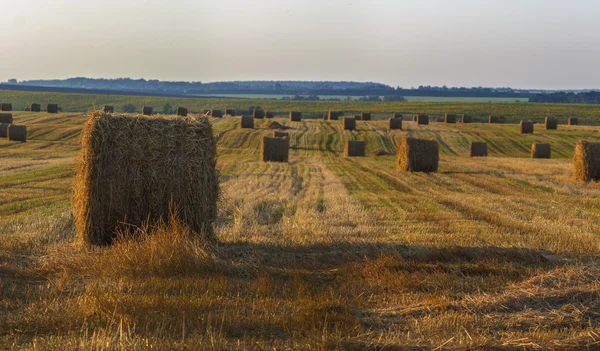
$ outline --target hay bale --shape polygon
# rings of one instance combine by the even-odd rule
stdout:
[[[235,110],[233,109],[226,109],[225,111],[225,115],[234,116],[235,116]]]
[[[534,143],[532,144],[531,153],[531,157],[534,158],[551,158],[551,148],[550,144],[546,143]]]
[[[273,137],[286,138],[290,137],[288,132],[276,131],[277,130],[273,131]]]
[[[439,146],[437,141],[420,139],[409,137],[403,137],[400,141],[398,145],[396,161],[398,171],[418,172],[437,172],[439,160]]]
[[[348,140],[345,145],[344,150],[344,157],[364,157],[365,155],[366,144],[365,141]]]
[[[23,110],[26,112],[30,112],[31,111],[30,107],[27,107]]]
[[[472,116],[463,114],[462,117],[462,123],[472,123]]]
[[[428,125],[429,123],[429,116],[425,114],[420,114],[416,116],[417,120],[416,120],[418,125]]]
[[[520,123],[519,128],[519,132],[522,134],[529,134],[534,132],[534,126],[533,122],[529,121],[525,121],[521,120]]]
[[[291,121],[295,121],[300,122],[302,119],[302,113],[300,112],[295,111],[291,111],[289,116],[290,120]]]
[[[153,114],[153,107],[149,106],[143,106],[142,111],[143,115],[145,115],[149,116]]]
[[[342,122],[343,130],[355,130],[356,128],[356,119],[352,117],[342,117]]]
[[[389,121],[389,129],[392,130],[401,130],[402,128],[402,119],[400,118],[391,118]]]
[[[7,131],[9,124],[7,123],[0,123],[0,137],[5,138],[7,137]]]
[[[266,162],[288,162],[289,150],[289,138],[279,138],[263,136],[260,143],[260,157],[261,161]]]
[[[328,114],[328,115],[327,119],[330,120],[338,120],[339,116],[338,112],[333,111],[329,111]]]
[[[272,111],[266,111],[265,114],[265,118],[274,118],[274,112]]]
[[[243,128],[254,128],[254,117],[250,116],[242,116],[240,120],[240,127]]]
[[[36,103],[32,103],[30,106],[30,111],[33,112],[41,112],[41,105]]]
[[[177,107],[176,111],[176,115],[180,116],[185,117],[188,115],[188,109],[184,107]]]
[[[214,240],[212,224],[217,217],[217,202],[219,195],[218,175],[216,169],[216,142],[211,125],[206,118],[186,119],[172,117],[151,118],[143,116],[111,115],[97,111],[91,114],[82,131],[82,146],[79,165],[74,187],[77,234],[85,243],[93,245],[107,245],[112,243],[118,231],[130,231],[147,224],[150,228],[159,223],[169,223],[175,212],[178,220],[196,233],[209,239]]]
[[[558,120],[552,117],[546,117],[545,120],[544,124],[546,130],[556,130],[558,125]]]
[[[471,142],[470,145],[470,157],[486,157],[488,156],[488,152],[487,143],[485,142]]]
[[[574,117],[569,117],[568,120],[568,125],[578,125],[578,118]]]
[[[47,104],[46,108],[46,112],[49,113],[58,113],[58,104]]]
[[[581,181],[600,180],[600,142],[590,142],[583,140],[581,140],[576,144],[574,156],[574,175],[575,179]]]
[[[355,120],[359,121],[357,120],[362,120],[362,116],[361,114],[357,114],[354,116]]]
[[[9,124],[8,125],[6,133],[6,136],[9,141],[15,141],[26,142],[27,138],[27,133],[26,126],[23,125]]]
[[[505,118],[502,116],[489,116],[488,121],[490,123],[501,124],[505,123]]]
[[[13,123],[13,117],[12,113],[0,113],[0,123],[4,123],[11,124]]]
[[[454,114],[446,114],[444,120],[445,123],[456,123],[457,121],[457,116]]]
[[[210,113],[210,116],[214,118],[222,118],[223,116],[222,110],[213,109]]]
[[[394,113],[392,118],[401,119],[403,118],[403,115],[399,113]]]
[[[12,111],[12,104],[10,103],[2,103],[0,106],[1,106],[1,110],[4,111]]]
[[[361,115],[361,120],[365,121],[370,120],[371,120],[371,113],[366,112],[362,112]]]
[[[105,113],[114,113],[114,106],[110,105],[105,105],[103,109]]]
[[[261,119],[265,117],[265,113],[262,109],[258,108],[254,108],[253,111],[252,117]]]

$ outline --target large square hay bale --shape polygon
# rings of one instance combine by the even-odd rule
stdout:
[[[470,145],[470,157],[487,157],[488,155],[488,150],[487,143],[485,142],[471,142]]]
[[[578,118],[574,117],[569,117],[568,120],[568,125],[578,125]]]
[[[272,111],[265,111],[265,118],[274,118],[274,112]]]
[[[142,111],[143,115],[149,116],[153,114],[153,107],[151,106],[143,106]]]
[[[333,111],[329,111],[328,114],[328,118],[326,119],[331,120],[338,120],[339,116],[338,112]]]
[[[5,138],[7,137],[7,132],[9,124],[7,123],[0,123],[0,137]]]
[[[519,132],[522,134],[529,134],[534,132],[534,123],[530,121],[525,121],[521,120],[520,123],[519,128]]]
[[[32,103],[30,106],[30,111],[33,112],[41,112],[41,105],[36,103]]]
[[[184,107],[177,107],[176,111],[176,115],[184,117],[188,115],[188,109]]]
[[[444,120],[445,123],[456,123],[457,121],[457,116],[454,114],[446,114]]]
[[[365,121],[370,120],[371,120],[371,113],[369,112],[362,112],[361,115],[361,120]]]
[[[344,157],[364,157],[365,155],[366,144],[365,141],[348,140],[345,145],[344,150]]]
[[[396,162],[398,171],[417,172],[437,172],[439,160],[439,146],[437,140],[426,140],[409,137],[405,137],[400,140],[398,145]]]
[[[104,112],[107,113],[114,113],[114,106],[112,105],[105,105],[103,109]]]
[[[289,138],[271,137],[263,136],[260,143],[260,157],[261,161],[266,162],[288,162],[289,150]]]
[[[394,113],[392,118],[401,119],[403,118],[403,115],[400,113]]]
[[[392,130],[401,130],[402,128],[402,119],[400,118],[391,118],[389,121],[389,129]]]
[[[222,110],[214,109],[210,111],[210,116],[214,118],[222,118],[223,116]]]
[[[261,119],[265,117],[265,111],[259,108],[254,108],[253,111],[252,117]]]
[[[472,123],[472,116],[463,114],[462,117],[462,123]]]
[[[74,187],[75,199],[76,227],[79,237],[86,243],[94,245],[107,245],[113,241],[118,231],[124,231],[147,225],[151,227],[162,222],[167,224],[174,214],[185,225],[198,234],[210,239],[214,238],[212,224],[216,218],[219,193],[218,176],[216,169],[216,144],[211,125],[206,118],[186,119],[172,117],[166,118],[151,118],[143,116],[113,115],[93,112],[84,127],[82,134],[82,148]]]
[[[546,130],[556,130],[558,125],[558,120],[552,117],[546,117],[545,120],[544,124]]]
[[[428,125],[429,123],[429,116],[425,114],[420,114],[415,117],[417,117],[417,121],[416,119],[418,125]]]
[[[10,141],[15,141],[26,142],[27,138],[27,135],[26,126],[22,125],[8,124],[7,130],[6,135],[7,133],[7,139]]]
[[[488,121],[490,123],[502,124],[505,123],[505,118],[502,116],[489,116]]]
[[[12,104],[10,103],[2,103],[0,106],[1,106],[1,110],[4,111],[12,111]]]
[[[581,140],[576,144],[574,156],[574,175],[575,179],[581,181],[600,180],[600,142],[588,142],[584,140]]]
[[[58,108],[59,110],[58,104],[47,104],[46,108],[46,112],[49,113],[58,113]]]
[[[6,123],[10,124],[13,123],[13,117],[12,113],[0,113],[0,123]]]
[[[296,121],[298,122],[302,120],[302,113],[297,111],[291,111],[289,117],[291,121]]]
[[[225,111],[225,115],[234,116],[235,116],[235,110],[233,109],[226,109]]]
[[[254,117],[250,116],[242,116],[240,120],[240,127],[243,128],[254,128]]]
[[[355,130],[356,128],[356,122],[355,118],[349,117],[343,117],[342,119],[343,129],[346,130]]]
[[[287,132],[277,131],[273,131],[273,137],[277,137],[281,138],[285,137],[289,137],[289,133]]]
[[[531,157],[534,158],[551,158],[551,145],[547,143],[534,143],[532,144],[531,153]]]

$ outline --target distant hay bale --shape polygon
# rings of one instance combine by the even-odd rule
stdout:
[[[22,125],[10,124],[8,124],[7,130],[6,135],[7,133],[7,139],[10,141],[15,141],[26,142],[27,138],[27,133],[26,126]]]
[[[26,112],[30,112],[31,111],[30,107],[27,107],[23,110]]]
[[[457,116],[454,114],[446,114],[444,120],[445,123],[456,123],[457,121]]]
[[[364,157],[365,155],[366,144],[365,141],[348,140],[345,145],[344,150],[344,157]]]
[[[12,113],[0,113],[0,123],[4,123],[11,124],[13,123],[13,117]]]
[[[394,113],[393,116],[393,118],[398,119],[402,119],[403,117],[404,116],[400,113]]]
[[[362,116],[361,114],[357,114],[354,116],[355,120],[359,121],[357,120],[362,120]]]
[[[429,116],[425,114],[420,114],[416,116],[417,120],[416,120],[418,125],[428,125],[429,123]]]
[[[530,121],[525,121],[521,120],[520,122],[519,131],[521,134],[529,134],[534,132],[534,124]]]
[[[243,128],[250,128],[250,129],[254,128],[254,117],[250,116],[242,116],[240,120],[240,127]]]
[[[253,111],[252,117],[255,118],[261,119],[265,117],[265,113],[262,109],[258,108],[254,108]]]
[[[105,113],[114,113],[114,106],[110,105],[105,105],[103,109]]]
[[[389,121],[389,129],[392,130],[401,130],[402,128],[402,119],[400,118],[391,118]]]
[[[414,172],[437,172],[439,160],[439,146],[437,140],[426,140],[409,137],[405,137],[400,140],[398,145],[396,161],[398,171]]]
[[[176,111],[176,115],[180,116],[185,117],[188,115],[188,109],[184,107],[177,107]]]
[[[584,140],[581,140],[576,144],[574,156],[574,175],[575,179],[581,181],[600,180],[600,142],[588,142]]]
[[[30,106],[30,111],[33,112],[41,112],[41,105],[36,103],[32,103]]]
[[[546,117],[545,120],[544,124],[546,130],[556,130],[558,125],[558,120],[552,117]]]
[[[210,116],[214,118],[222,118],[223,116],[222,110],[214,109],[210,111]]]
[[[502,116],[489,116],[488,121],[490,123],[501,124],[505,123],[505,118]]]
[[[342,117],[342,120],[343,130],[355,130],[356,128],[356,119],[352,117]]]
[[[531,153],[531,157],[534,158],[551,158],[551,145],[547,143],[534,143],[532,144]]]
[[[1,110],[4,111],[12,111],[12,104],[10,103],[2,103],[0,106],[1,106]]]
[[[153,114],[153,107],[149,106],[143,106],[142,111],[143,115],[149,116]]]
[[[441,123],[445,122],[445,118],[444,116],[440,116],[436,117],[431,116],[430,118],[434,118],[432,119],[436,122],[443,122]]]
[[[274,132],[273,130],[273,137],[277,137],[281,138],[285,137],[289,137],[289,133],[288,132],[284,132],[275,130]]]
[[[107,245],[112,243],[118,232],[131,231],[146,225],[151,228],[162,223],[169,223],[174,214],[181,223],[199,235],[214,241],[212,224],[217,217],[217,202],[219,195],[218,175],[216,169],[216,143],[210,122],[205,118],[191,119],[105,114],[98,111],[91,113],[82,131],[82,145],[79,164],[74,186],[76,222],[77,233],[81,240],[90,245]]]
[[[0,137],[5,138],[7,137],[7,132],[8,126],[11,124],[5,123],[0,123]]]
[[[361,115],[361,120],[365,121],[370,120],[371,120],[371,113],[367,112],[362,112]]]
[[[333,111],[329,111],[328,114],[328,118],[326,119],[331,120],[338,120],[339,116],[338,112]]]
[[[578,125],[578,118],[574,117],[569,117],[568,120],[568,125]]]
[[[291,111],[289,115],[290,121],[295,121],[300,122],[302,119],[302,113],[297,111]]]
[[[272,111],[266,111],[265,114],[265,118],[274,118],[274,112]]]
[[[234,116],[235,116],[235,110],[233,109],[226,109],[225,111],[225,115]]]
[[[271,137],[263,136],[260,143],[260,157],[261,161],[266,162],[288,162],[289,152],[289,138]]]
[[[472,123],[472,116],[463,114],[462,117],[462,123]]]
[[[47,104],[46,108],[46,112],[49,113],[58,113],[58,104]]]
[[[470,145],[470,157],[486,157],[488,156],[488,152],[487,143],[485,142],[471,142]]]

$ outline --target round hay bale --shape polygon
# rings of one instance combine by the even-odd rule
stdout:
[[[27,133],[26,126],[22,125],[10,124],[8,124],[7,131],[7,138],[9,141],[13,141],[26,142],[27,140]]]
[[[505,118],[502,116],[489,116],[488,118],[488,122],[491,123],[497,124],[501,124],[505,123]]]
[[[544,124],[546,130],[556,130],[558,125],[558,122],[556,118],[546,116]]]
[[[233,109],[229,109],[229,108],[225,110],[225,115],[234,116],[235,116],[235,110]]]
[[[576,144],[573,163],[574,165],[574,175],[575,179],[581,181],[600,180],[600,142],[590,142],[583,140],[581,140]]]
[[[454,114],[446,114],[444,118],[444,122],[453,124],[457,122],[457,116]]]
[[[218,174],[216,170],[216,143],[211,124],[206,118],[188,119],[169,117],[154,118],[141,116],[106,114],[96,111],[91,114],[82,131],[82,145],[79,164],[74,184],[76,224],[77,234],[82,241],[90,245],[107,245],[112,243],[119,232],[130,232],[145,225],[150,228],[164,223],[168,224],[175,213],[178,221],[198,235],[213,241],[214,237],[212,225],[217,215],[217,202],[219,195]]]
[[[153,107],[149,106],[143,106],[142,110],[142,114],[146,116],[149,116],[153,114]]]
[[[429,123],[429,116],[425,114],[420,114],[416,116],[416,120],[418,125],[428,125]]]
[[[290,120],[291,121],[295,121],[300,122],[302,119],[302,112],[292,111],[291,111],[289,116]]]
[[[272,111],[265,111],[265,118],[274,118],[274,112]]]
[[[41,112],[41,105],[37,103],[32,103],[30,106],[30,111],[33,112]]]
[[[110,105],[105,105],[103,109],[104,112],[107,113],[114,113],[114,106]]]
[[[578,122],[578,118],[574,117],[569,117],[568,120],[568,125],[576,125],[580,124]]]
[[[397,168],[399,171],[410,172],[437,172],[439,161],[439,143],[435,140],[428,140],[409,137],[403,137],[400,141],[398,145],[396,160]]]
[[[0,123],[4,123],[11,124],[13,123],[13,117],[12,113],[0,113]]]
[[[247,128],[251,129],[254,128],[254,117],[250,116],[242,116],[240,120],[240,127],[243,128]]]
[[[1,110],[4,111],[8,111],[8,112],[12,111],[12,104],[10,103],[1,103]]]
[[[547,143],[534,143],[532,144],[531,153],[531,157],[534,158],[551,158],[551,145]]]
[[[288,162],[289,152],[289,138],[269,137],[263,136],[260,143],[260,157],[261,161],[266,162]]]
[[[488,155],[488,150],[487,143],[485,142],[471,142],[470,145],[470,157],[487,157]]]
[[[188,115],[188,109],[184,107],[177,107],[176,111],[176,115],[180,116],[185,117]]]
[[[47,104],[46,108],[46,112],[49,113],[58,113],[59,111],[59,109],[58,104]]]
[[[400,118],[391,118],[389,121],[389,129],[392,130],[401,130],[402,128],[402,119]]]
[[[252,117],[254,118],[258,118],[260,119],[265,118],[265,113],[262,109],[258,108],[254,108],[253,111]]]
[[[0,137],[5,138],[7,137],[7,133],[8,127],[10,124],[6,123],[0,123]]]
[[[462,123],[472,123],[472,116],[463,114],[462,117]]]
[[[327,119],[330,120],[338,120],[339,116],[339,113],[334,111],[330,111],[329,110]]]
[[[534,126],[533,122],[529,121],[525,121],[521,120],[520,123],[519,128],[519,132],[522,134],[529,134],[534,132]]]
[[[210,116],[214,118],[222,118],[223,116],[222,110],[214,109],[210,111]]]
[[[348,140],[345,145],[344,150],[344,157],[364,157],[365,155],[366,144],[365,141]]]
[[[361,115],[361,120],[366,121],[371,120],[371,113],[369,112],[362,112]]]
[[[343,117],[342,119],[343,129],[346,130],[355,130],[356,128],[356,122],[355,118],[349,117]]]
[[[362,120],[362,115],[360,114],[356,114],[354,117],[356,121]]]

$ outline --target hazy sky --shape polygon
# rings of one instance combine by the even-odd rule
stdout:
[[[508,86],[520,88],[600,88],[600,0],[251,0],[0,0],[2,15],[0,22],[0,81],[75,77],[124,77],[169,80],[202,81],[233,80],[341,80],[374,81],[405,87],[424,85],[472,86]]]

